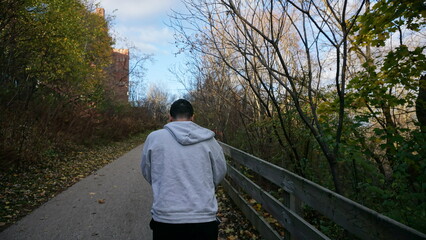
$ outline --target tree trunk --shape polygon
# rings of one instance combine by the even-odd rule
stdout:
[[[419,82],[419,90],[418,97],[416,101],[416,113],[420,126],[422,133],[426,133],[426,75],[424,75],[420,77]]]
[[[394,139],[396,129],[396,125],[392,118],[391,111],[390,107],[386,104],[382,104],[382,110],[385,117],[386,129],[386,152],[385,154],[387,159],[391,165],[391,167],[393,167],[395,163],[395,155],[396,151],[393,141],[394,143]]]

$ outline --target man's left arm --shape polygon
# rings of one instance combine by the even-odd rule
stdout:
[[[215,139],[212,147],[211,158],[211,159],[213,175],[213,179],[215,186],[218,186],[219,184],[224,178],[227,172],[227,167],[225,157],[223,151],[221,147],[217,142]]]

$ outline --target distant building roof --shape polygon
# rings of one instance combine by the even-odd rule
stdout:
[[[104,18],[105,16],[105,9],[103,8],[96,8],[95,11],[96,14]]]

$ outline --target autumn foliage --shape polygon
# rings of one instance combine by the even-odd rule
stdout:
[[[425,231],[426,170],[425,93],[426,50],[424,38],[426,22],[424,1],[393,1],[389,0],[367,1],[300,1],[184,0],[187,12],[175,14],[172,24],[175,28],[177,44],[191,56],[187,63],[188,69],[181,71],[188,74],[189,95],[197,109],[196,119],[216,131],[219,138],[230,144],[292,171],[390,217],[421,231]],[[330,227],[321,220],[314,224],[325,229],[336,239],[345,239],[339,235],[333,235],[334,227]],[[306,214],[311,215],[310,210],[305,208]]]
[[[111,63],[111,58],[113,39],[108,33],[110,18],[105,19],[94,12],[96,5],[77,0],[65,1],[45,0],[4,0],[0,4],[0,95],[0,167],[5,168],[27,162],[32,162],[42,159],[47,155],[68,149],[76,144],[91,144],[119,139],[140,131],[150,124],[149,117],[142,108],[135,109],[126,104],[114,102],[105,85],[108,74],[106,70]]]

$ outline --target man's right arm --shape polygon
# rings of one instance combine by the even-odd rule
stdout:
[[[151,183],[151,151],[149,148],[149,136],[145,141],[142,153],[142,157],[141,166],[142,173],[144,177],[148,182],[150,185]]]

